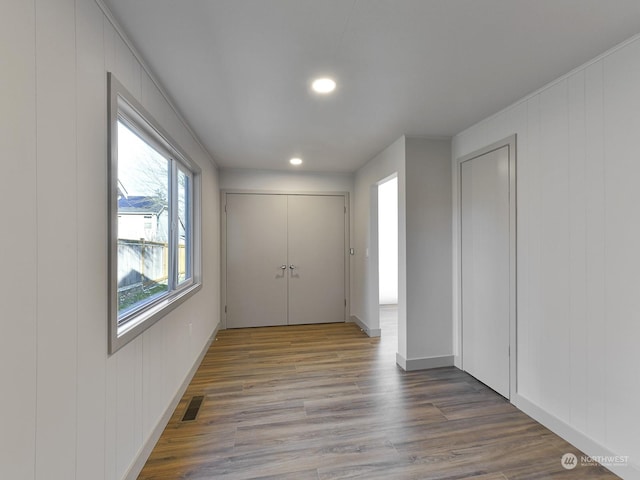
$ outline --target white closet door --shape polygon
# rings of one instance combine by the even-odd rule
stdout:
[[[226,274],[227,290],[227,327],[231,328],[287,325],[287,284],[289,271],[287,261],[287,195],[226,194],[226,223],[227,234],[226,243],[227,270]]]
[[[289,226],[288,230],[289,264],[294,267],[289,269],[289,324],[302,324],[340,322],[345,322],[345,205],[343,196],[319,196],[291,195],[289,199]]]
[[[462,311],[463,369],[508,399],[510,390],[509,349],[510,327],[510,284],[509,163],[509,150],[506,146],[467,161],[461,164],[461,235]]]

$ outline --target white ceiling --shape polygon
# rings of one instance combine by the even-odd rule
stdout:
[[[304,159],[303,171],[353,171],[401,135],[452,136],[585,62],[640,31],[640,0],[125,0],[103,0],[220,167],[292,170],[286,161],[294,155]],[[309,81],[320,74],[334,76],[339,86],[331,97],[320,97],[310,92]]]

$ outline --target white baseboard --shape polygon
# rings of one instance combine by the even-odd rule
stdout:
[[[397,353],[396,356],[396,362],[404,371],[412,371],[436,368],[454,366],[454,355],[449,355],[434,357],[430,357],[411,359],[405,359],[401,354]]]
[[[369,337],[380,337],[381,335],[381,330],[380,328],[376,329],[372,329],[369,327],[361,320],[356,316],[355,315],[351,315],[350,320],[350,322],[356,323]]]
[[[206,343],[175,395],[156,426],[146,441],[139,450],[136,458],[124,476],[124,480],[136,480],[152,452],[156,444],[173,414],[176,408],[189,385],[220,328],[220,323],[218,323],[209,339]]]
[[[462,370],[462,360],[460,355],[454,355],[454,367],[455,365],[458,369]]]
[[[624,455],[625,452],[614,453],[598,443],[583,433],[577,430],[522,396],[516,393],[511,400],[516,407],[567,441],[590,457],[614,457]],[[610,470],[617,475],[626,480],[640,480],[640,470],[637,465],[629,464],[625,465],[604,465]]]

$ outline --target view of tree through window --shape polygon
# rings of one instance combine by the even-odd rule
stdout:
[[[195,294],[201,287],[200,232],[200,169],[180,148],[170,136],[112,74],[108,73],[109,102],[108,106],[109,168],[109,353],[113,353]]]
[[[190,255],[189,247],[190,243],[190,225],[189,202],[186,200],[190,197],[191,183],[191,178],[188,173],[179,168],[178,171],[178,213],[177,211],[178,222],[178,284],[183,283],[191,277],[189,257]]]
[[[169,180],[170,162],[120,120],[118,126],[118,299],[118,310],[120,315],[133,310],[168,291],[169,269],[168,254],[170,230],[169,226]]]

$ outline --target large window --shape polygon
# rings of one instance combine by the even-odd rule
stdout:
[[[197,251],[198,171],[171,139],[155,122],[146,111],[113,76],[109,73],[110,203],[110,335],[109,351],[113,353],[176,306],[199,287],[199,256]]]

